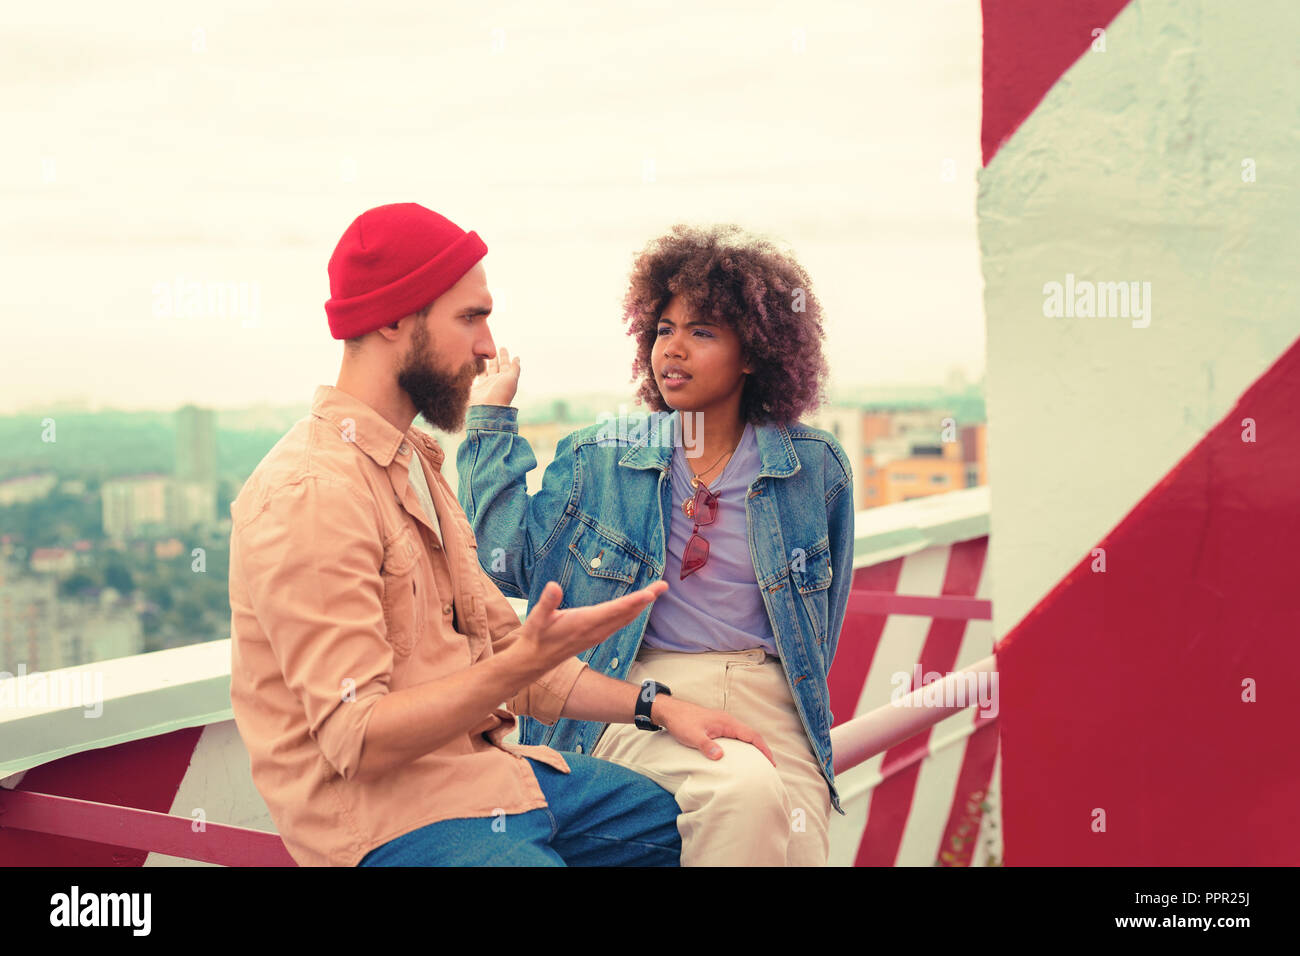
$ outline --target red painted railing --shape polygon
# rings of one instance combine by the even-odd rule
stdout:
[[[0,826],[89,841],[124,848],[151,851],[184,859],[233,866],[296,866],[278,834],[217,823],[197,823],[194,819],[146,810],[46,794],[0,789]]]
[[[296,866],[278,834],[206,821],[199,826],[193,818],[54,795],[0,788],[0,829],[8,828],[163,854],[184,859],[230,866]],[[836,773],[842,773],[969,706],[927,707],[920,705],[921,688],[913,690],[914,706],[900,708],[890,703],[832,729],[832,741]],[[892,592],[857,590],[850,593],[848,615],[874,615],[907,614],[946,619],[991,620],[991,602],[967,597],[900,595]],[[995,671],[995,660],[991,656],[964,671],[946,675],[944,681],[962,681],[964,674]]]

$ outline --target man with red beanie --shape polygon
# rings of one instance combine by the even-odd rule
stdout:
[[[668,588],[664,582],[593,607],[560,610],[562,590],[552,581],[523,624],[479,564],[473,532],[441,472],[444,451],[426,431],[411,426],[416,413],[446,432],[463,426],[472,379],[496,353],[486,320],[493,307],[481,261],[488,249],[480,238],[421,205],[405,203],[372,208],[349,225],[329,262],[331,298],[324,304],[332,336],[347,341],[337,385],[317,387],[311,409],[262,460],[231,505],[232,709],[251,762],[252,776],[291,855],[302,865],[678,865],[680,846],[674,797],[651,780],[621,766],[587,756],[506,742],[520,713],[550,724],[562,717],[629,723],[644,709],[638,686],[595,673],[577,656],[632,621]],[[640,717],[659,724],[665,706],[673,711],[673,736],[696,747],[719,735],[748,741],[772,756],[757,732],[726,714],[660,695]]]

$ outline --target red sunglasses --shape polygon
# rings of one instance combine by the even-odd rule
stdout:
[[[716,519],[718,507],[718,496],[702,483],[694,494],[692,516],[695,522],[692,534],[683,553],[680,579],[684,580],[688,576],[704,567],[709,557],[709,541],[699,534],[699,528],[713,523]]]

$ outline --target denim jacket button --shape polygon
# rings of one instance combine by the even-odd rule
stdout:
[[[583,754],[583,748],[582,744],[577,744],[575,748],[575,752],[579,754]]]
[[[609,665],[610,669],[617,669],[619,662],[618,658],[614,658]]]
[[[597,557],[598,558],[592,558],[589,563],[589,567],[594,570],[601,566],[601,559]]]

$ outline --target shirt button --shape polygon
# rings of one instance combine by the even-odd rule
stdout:
[[[449,603],[449,604],[444,605],[443,610],[444,615],[448,615],[452,613],[453,609],[453,605]]]
[[[579,754],[583,754],[583,746],[579,743],[575,748],[575,752]]]
[[[614,658],[609,665],[610,669],[617,669],[619,662],[618,658]]]
[[[409,452],[409,447],[406,443],[402,443],[399,447],[399,453],[404,455]]]
[[[592,569],[596,569],[600,567],[602,563],[600,557],[590,559],[589,566]]]

